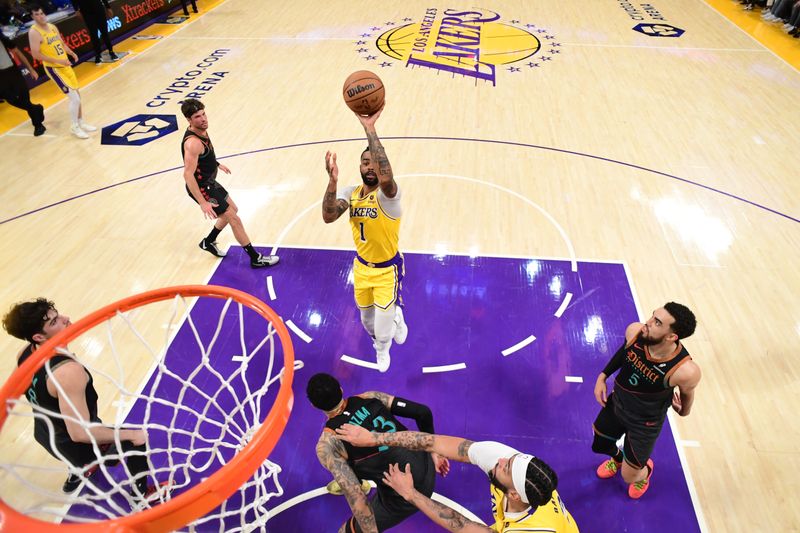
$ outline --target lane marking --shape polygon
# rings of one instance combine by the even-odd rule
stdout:
[[[565,376],[565,381],[571,383],[583,383],[583,378],[580,376]]]
[[[518,343],[506,349],[501,352],[504,357],[516,352],[535,341],[537,337],[531,335],[519,343]]]
[[[271,301],[273,301],[277,299],[274,288],[273,283],[273,278],[271,275],[267,277],[267,288],[269,296]]]
[[[571,292],[567,292],[564,300],[554,315],[555,317],[560,318],[568,306],[571,300],[573,295]]]
[[[445,372],[464,369],[466,368],[466,364],[462,362],[462,363],[447,365],[426,367],[421,368],[423,373],[430,373]]]
[[[299,337],[307,343],[310,343],[313,339],[304,332],[290,320],[286,320],[285,322],[288,327]]]
[[[365,361],[343,354],[340,358],[341,360],[357,366],[361,366],[362,367],[371,369],[378,370],[378,366],[377,362],[371,362]]]

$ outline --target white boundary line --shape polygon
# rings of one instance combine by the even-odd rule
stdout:
[[[583,383],[583,378],[580,376],[565,376],[565,382],[572,383]]]
[[[560,318],[568,306],[571,300],[573,295],[571,292],[567,292],[565,298],[562,302],[560,306],[553,316]]]
[[[702,4],[722,18],[742,33],[746,35],[760,47],[762,51],[768,52],[777,58],[790,68],[790,69],[796,73],[799,71],[796,68],[779,55],[759,41],[753,36],[740,27],[718,10],[709,4],[705,0],[701,0]]]
[[[294,333],[304,341],[308,343],[312,342],[312,338],[303,331],[290,320],[286,320],[285,323]]]
[[[506,349],[501,352],[504,357],[516,352],[521,349],[535,341],[536,339],[535,335],[530,335],[525,339],[510,347]]]
[[[343,353],[340,358],[342,361],[358,366],[375,370],[378,370],[378,364],[376,363],[361,360],[350,356]]]
[[[280,248],[296,249],[344,251],[355,252],[353,246],[336,246],[308,245],[301,243],[268,244],[254,242],[253,245],[257,247],[268,248],[271,246],[276,250]],[[491,253],[486,253],[480,252],[479,257],[507,259],[521,259],[570,262],[572,258],[559,256],[539,256],[507,254]],[[623,263],[618,259],[596,259],[583,257],[575,260],[579,262],[589,262],[603,264],[611,264],[618,265]],[[441,250],[419,249],[404,248],[402,253],[433,255],[441,255]],[[474,253],[468,252],[448,252],[447,256],[470,257],[474,257]],[[311,207],[319,207],[318,203]]]
[[[675,423],[675,418],[671,409],[669,409],[667,414],[671,431],[681,466],[683,470],[688,489],[695,513],[701,532],[707,532],[708,528],[706,523],[692,475],[685,457],[684,447],[680,445],[682,441]],[[643,316],[631,274],[628,266],[626,262],[622,262],[631,292],[638,317],[641,320]]]
[[[267,284],[267,288],[269,296],[271,301],[275,301],[277,298],[274,288],[273,283],[273,276],[269,275],[266,282]]]
[[[694,47],[681,47],[634,45],[613,44],[595,43],[569,43],[561,41],[562,45],[578,47],[592,47],[615,48],[637,48],[651,50],[686,51],[708,51],[731,52],[753,52],[762,53],[766,50],[754,48],[753,49],[739,48],[716,48]]]
[[[464,362],[448,365],[437,366],[425,367],[421,368],[423,373],[431,373],[446,372],[464,369],[468,367]]]

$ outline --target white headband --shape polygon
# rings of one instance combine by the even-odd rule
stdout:
[[[524,503],[530,504],[525,489],[527,468],[530,462],[535,457],[531,455],[519,453],[515,457],[512,463],[512,481],[515,489]]]

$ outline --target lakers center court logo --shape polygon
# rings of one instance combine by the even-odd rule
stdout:
[[[140,114],[102,128],[102,145],[140,146],[170,134],[178,130],[176,115],[162,115]]]
[[[553,60],[561,51],[561,44],[545,29],[534,24],[516,19],[506,20],[498,13],[481,8],[459,9],[428,8],[419,19],[408,17],[374,26],[363,32],[355,43],[357,52],[364,60],[384,68],[398,67],[427,69],[479,82],[490,82],[494,87],[501,73],[512,75],[533,71]]]

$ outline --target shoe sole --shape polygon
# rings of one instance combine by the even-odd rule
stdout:
[[[276,260],[272,263],[255,263],[251,262],[251,267],[254,268],[263,268],[277,265],[279,262],[279,258],[275,257]]]

